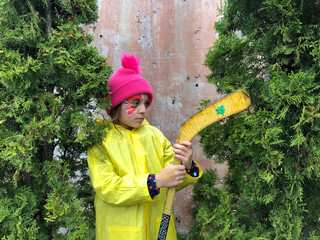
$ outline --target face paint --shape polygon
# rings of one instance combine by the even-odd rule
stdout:
[[[129,117],[136,113],[137,108],[138,108],[143,104],[147,112],[149,105],[150,107],[150,98],[148,95],[144,94],[139,94],[141,95],[136,95],[131,97],[124,101],[125,105],[126,104],[125,108],[127,113],[128,113]]]

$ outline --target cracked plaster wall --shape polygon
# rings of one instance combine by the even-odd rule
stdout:
[[[159,128],[170,141],[174,143],[178,135],[179,128],[183,122],[196,113],[201,99],[210,99],[214,101],[222,97],[217,94],[214,86],[207,83],[206,75],[210,72],[203,64],[205,55],[217,37],[214,28],[214,23],[217,19],[217,9],[220,5],[220,0],[167,0],[163,1],[151,0],[98,0],[99,12],[99,19],[95,25],[85,27],[86,31],[94,35],[95,39],[93,44],[98,48],[100,54],[108,57],[107,63],[117,69],[121,66],[120,59],[123,53],[129,53],[139,56],[143,72],[142,76],[150,82],[154,93],[154,100],[148,112],[148,121],[153,125]],[[174,207],[177,232],[183,235],[187,233],[192,224],[191,211],[191,199],[192,187],[190,186],[177,193]],[[203,156],[197,137],[192,141],[194,148],[194,158],[204,168],[216,168],[222,180],[227,168],[222,164],[214,164]]]

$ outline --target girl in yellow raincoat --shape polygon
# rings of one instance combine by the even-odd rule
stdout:
[[[87,157],[91,181],[96,193],[95,201],[96,221],[96,240],[103,240],[148,240],[153,240],[157,238],[166,196],[167,188],[177,186],[178,190],[197,180],[202,175],[202,170],[192,159],[192,146],[190,142],[183,142],[176,144],[172,148],[171,144],[158,129],[150,125],[145,119],[147,110],[151,103],[153,98],[152,90],[148,82],[140,76],[139,60],[132,55],[124,55],[121,60],[123,67],[118,69],[111,77],[108,84],[111,94],[111,107],[107,111],[111,118],[111,123],[107,135],[100,145],[95,146],[88,150]],[[172,215],[167,235],[168,240],[176,240],[176,232]],[[182,165],[172,165],[174,156],[182,161]]]

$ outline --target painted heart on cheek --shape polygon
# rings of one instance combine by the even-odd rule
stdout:
[[[136,110],[136,108],[131,107],[133,106],[127,105],[126,106],[126,111],[130,117],[131,116],[132,116]]]

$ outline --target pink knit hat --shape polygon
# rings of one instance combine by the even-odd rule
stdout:
[[[111,108],[107,109],[107,113],[110,114],[111,110],[119,104],[132,96],[139,94],[148,94],[150,97],[150,105],[153,98],[153,93],[150,85],[147,80],[138,74],[142,73],[139,64],[139,59],[133,56],[134,55],[130,55],[124,54],[121,59],[121,63],[123,68],[119,68],[110,78],[108,84],[111,94],[107,96],[111,96]]]

